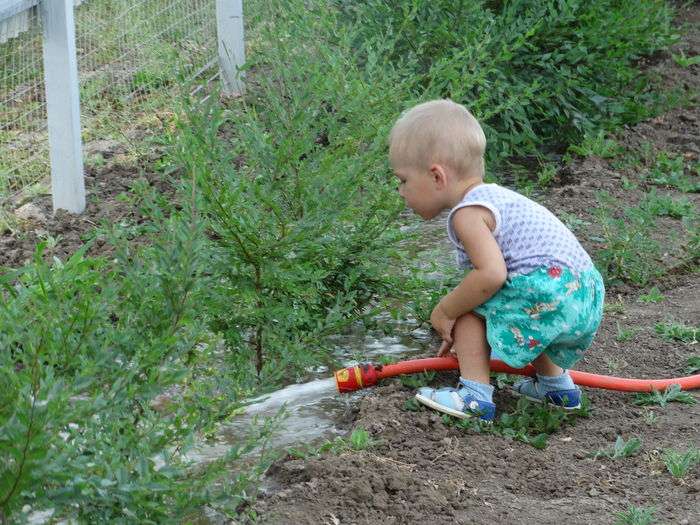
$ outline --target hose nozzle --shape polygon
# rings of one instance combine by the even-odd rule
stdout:
[[[368,363],[362,364],[338,370],[335,373],[336,385],[339,393],[345,393],[352,392],[363,388],[372,386],[376,384],[378,380],[377,368],[372,364]]]

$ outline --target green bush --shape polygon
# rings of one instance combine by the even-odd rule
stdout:
[[[543,145],[568,145],[601,128],[645,118],[658,106],[658,97],[648,90],[648,81],[635,67],[637,58],[667,46],[677,38],[671,28],[672,10],[665,1],[569,0],[461,1],[445,0],[369,0],[353,2],[339,0],[348,22],[358,27],[358,52],[362,53],[362,42],[374,42],[368,49],[388,49],[383,62],[400,71],[404,80],[416,96],[422,98],[449,97],[468,106],[483,123],[490,143],[488,153],[491,160],[535,153]]]
[[[244,497],[246,488],[260,473],[254,469],[232,478],[227,466],[266,438],[270,426],[260,426],[221,460],[193,470],[186,455],[196,437],[211,431],[216,423],[237,407],[237,385],[225,384],[226,370],[211,373],[217,362],[210,336],[197,319],[197,304],[205,287],[199,243],[200,230],[175,219],[164,224],[160,239],[137,255],[126,250],[114,262],[85,258],[83,249],[64,262],[44,263],[40,247],[33,264],[2,276],[0,311],[0,374],[11,405],[3,410],[0,425],[0,519],[8,519],[26,504],[33,510],[53,509],[55,517],[73,517],[86,522],[126,521],[159,522],[201,511],[206,502],[233,516]],[[165,410],[156,410],[156,396],[169,394],[172,398]]]

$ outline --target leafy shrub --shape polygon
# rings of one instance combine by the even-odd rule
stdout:
[[[199,511],[205,503],[233,516],[247,489],[262,472],[258,467],[231,478],[229,463],[265,440],[270,431],[269,425],[257,427],[222,459],[193,471],[186,454],[197,436],[211,431],[216,423],[237,407],[237,389],[225,384],[226,372],[210,373],[216,361],[211,338],[197,318],[197,305],[205,289],[199,228],[174,220],[165,224],[160,240],[136,255],[125,249],[115,262],[84,257],[85,247],[65,262],[44,263],[40,247],[33,264],[1,276],[3,300],[0,304],[0,375],[12,405],[3,409],[0,428],[0,515],[7,520],[28,503],[33,510],[53,509],[57,517],[71,517],[88,522],[123,521],[160,522]],[[171,393],[173,399],[165,411],[156,409],[155,397]]]
[[[676,38],[671,29],[672,10],[661,0],[646,0],[642,2],[603,0],[594,1],[578,0],[555,1],[519,0],[506,2],[489,0],[474,1],[430,0],[400,1],[366,0],[362,2],[338,1],[349,22],[360,28],[356,38],[359,44],[370,40],[376,46],[357,49],[360,54],[366,49],[386,50],[385,63],[401,71],[406,82],[415,84],[414,91],[421,98],[449,97],[467,105],[484,123],[490,143],[489,154],[492,160],[532,153],[543,144],[576,143],[585,134],[595,134],[599,128],[616,123],[634,121],[647,117],[655,99],[648,91],[646,78],[635,68],[635,59],[668,45]]]

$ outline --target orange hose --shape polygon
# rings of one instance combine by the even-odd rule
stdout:
[[[700,374],[678,378],[664,379],[633,379],[593,374],[574,370],[570,370],[570,374],[574,382],[579,385],[610,390],[633,392],[649,392],[657,390],[661,391],[674,384],[679,384],[682,390],[700,389]],[[430,370],[437,371],[459,369],[458,360],[454,357],[430,358],[410,360],[388,365],[377,366],[377,380],[398,375],[424,372]],[[491,360],[491,370],[495,372],[514,374],[529,376],[534,376],[535,370],[533,366],[529,365],[521,369],[517,369],[510,367],[500,360]]]

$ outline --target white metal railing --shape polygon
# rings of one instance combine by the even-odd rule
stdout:
[[[74,6],[83,3],[90,7],[90,0],[0,0],[0,45],[39,24],[41,29],[44,94],[34,94],[37,99],[45,95],[46,121],[48,129],[52,196],[54,210],[63,209],[79,214],[85,207],[85,191],[83,173],[78,55],[76,51],[76,25]],[[212,16],[216,16],[217,50],[223,92],[230,94],[242,93],[244,86],[240,68],[245,61],[242,0],[173,0],[168,7],[178,6],[186,14],[211,2]],[[13,96],[22,97],[22,86],[40,87],[29,82],[18,82],[20,88]],[[120,58],[127,63],[138,58],[126,50]],[[132,8],[137,9],[147,2],[143,0],[135,0]],[[81,62],[95,49],[85,54],[81,46]],[[100,28],[95,28],[93,38],[99,38]],[[20,63],[16,68],[19,75],[24,66]],[[168,26],[157,29],[161,33],[169,30]],[[43,102],[38,100],[38,107],[43,108]],[[25,124],[17,119],[15,125]],[[10,61],[9,69],[16,66]]]

